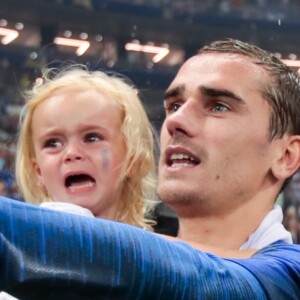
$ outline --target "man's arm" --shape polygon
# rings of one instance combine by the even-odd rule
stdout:
[[[23,300],[30,299],[185,299],[266,299],[265,284],[253,274],[249,265],[245,266],[241,262],[253,259],[230,260],[222,259],[195,249],[185,243],[168,241],[152,233],[124,224],[68,214],[52,210],[48,210],[0,197],[0,288]],[[299,293],[299,287],[293,294]]]

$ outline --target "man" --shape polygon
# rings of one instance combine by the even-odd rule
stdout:
[[[259,243],[251,243],[256,250],[262,247],[256,244],[268,245],[248,259],[222,259],[190,247],[187,243],[167,241],[149,232],[126,225],[50,211],[2,199],[0,203],[0,250],[0,288],[22,299],[300,299],[300,246],[287,244],[285,230],[267,232],[264,222],[272,210],[276,198],[287,179],[296,172],[300,164],[299,110],[300,92],[298,76],[274,57],[250,45],[236,41],[221,41],[207,47],[183,65],[167,92],[165,102],[167,116],[162,131],[162,157],[160,163],[160,180],[158,191],[160,197],[178,213],[180,225],[179,237],[188,241],[231,250],[237,250],[254,235],[267,234],[268,238],[255,238]],[[271,228],[278,223],[271,221]]]
[[[203,48],[198,54],[187,61],[181,68],[165,94],[166,119],[162,129],[161,139],[162,155],[160,160],[158,193],[161,199],[179,215],[179,237],[183,239],[231,249],[249,248],[249,242],[252,248],[260,249],[278,240],[289,241],[290,237],[281,225],[282,213],[278,206],[271,211],[275,201],[286,180],[296,172],[300,164],[300,102],[299,98],[300,88],[299,77],[278,59],[259,48],[238,41],[228,40],[213,43]]]

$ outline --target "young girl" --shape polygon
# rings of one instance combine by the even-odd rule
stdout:
[[[150,206],[148,199],[154,199],[155,193],[155,168],[153,132],[149,121],[137,94],[136,90],[122,79],[115,76],[111,76],[99,71],[91,72],[80,66],[73,66],[72,68],[58,72],[48,70],[44,72],[41,84],[36,84],[27,95],[27,102],[21,116],[21,126],[17,150],[16,163],[16,178],[20,189],[26,201],[33,203],[40,203],[47,202],[48,207],[60,208],[62,201],[69,204],[66,209],[63,205],[62,209],[78,212],[79,207],[85,208],[82,214],[89,213],[95,216],[126,223],[149,229],[151,222],[144,217]]]

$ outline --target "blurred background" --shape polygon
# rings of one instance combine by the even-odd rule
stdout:
[[[162,103],[164,91],[168,86],[182,63],[205,44],[217,39],[235,38],[255,44],[274,53],[295,69],[300,68],[300,36],[300,0],[132,0],[0,0],[0,189],[0,194],[22,201],[14,181],[13,166],[19,114],[24,102],[22,95],[39,77],[44,67],[57,67],[73,62],[86,64],[91,69],[120,73],[128,77],[140,90],[145,108],[154,127],[159,132],[164,116]],[[284,194],[279,196],[278,202],[284,209],[284,224],[292,233],[295,242],[300,244],[300,175],[297,174]],[[160,204],[157,210],[158,225],[157,231],[176,235],[177,223],[175,214]]]

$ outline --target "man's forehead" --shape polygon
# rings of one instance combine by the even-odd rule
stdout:
[[[180,69],[181,70],[182,69],[199,66],[209,62],[209,66],[212,63],[220,64],[220,63],[224,64],[228,64],[237,65],[241,63],[243,64],[246,63],[252,64],[257,67],[257,60],[251,57],[241,54],[237,53],[217,52],[204,52],[206,53],[201,53],[191,57],[184,63]]]
[[[226,79],[230,76],[238,81],[245,78],[256,84],[268,82],[269,76],[267,70],[262,65],[258,64],[255,58],[249,57],[245,55],[236,53],[229,53],[209,52],[207,53],[201,53],[192,57],[185,62],[179,70],[171,85],[172,86],[181,82],[198,78],[217,78]]]
[[[184,95],[187,91],[196,90],[201,94],[203,94],[203,86],[205,89],[205,94],[212,94],[208,91],[214,90],[223,91],[229,91],[235,94],[238,98],[242,99],[246,97],[246,94],[253,93],[261,93],[269,78],[265,69],[261,66],[256,64],[253,58],[241,54],[233,53],[220,53],[211,52],[207,53],[202,53],[191,58],[183,65],[165,93],[165,99],[172,98],[177,96]]]

